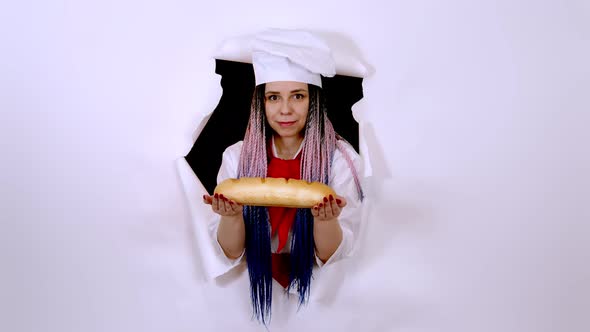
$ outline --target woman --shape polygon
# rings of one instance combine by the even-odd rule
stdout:
[[[204,196],[203,200],[220,216],[215,237],[227,260],[240,261],[245,252],[250,277],[251,295],[254,312],[262,322],[266,322],[270,313],[273,279],[287,290],[297,289],[300,305],[308,299],[314,262],[319,266],[334,261],[351,251],[353,234],[357,229],[362,192],[357,171],[361,160],[352,147],[335,132],[327,116],[325,103],[321,89],[321,75],[334,76],[334,66],[328,50],[322,42],[311,35],[300,31],[273,30],[258,36],[254,46],[253,61],[257,85],[252,100],[250,117],[244,140],[228,148],[224,153],[218,182],[228,178],[251,177],[280,177],[322,182],[332,187],[338,195],[326,197],[310,209],[243,206],[222,196]],[[301,49],[306,49],[308,54],[302,54]]]

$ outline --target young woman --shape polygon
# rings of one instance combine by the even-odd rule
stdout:
[[[228,261],[227,269],[237,265],[245,253],[250,279],[251,297],[255,315],[264,323],[269,318],[272,295],[273,279],[287,290],[297,290],[300,305],[308,299],[314,262],[318,267],[338,260],[350,252],[354,235],[360,222],[360,206],[363,196],[358,175],[361,162],[359,156],[349,144],[335,132],[326,112],[326,105],[321,88],[321,78],[314,65],[304,61],[294,62],[292,57],[276,43],[276,38],[262,39],[252,56],[257,84],[252,100],[250,117],[244,140],[225,149],[217,183],[229,178],[250,177],[269,177],[301,179],[326,183],[339,195],[326,197],[310,209],[243,206],[222,196],[203,196],[203,200],[220,217],[212,229],[220,248]],[[302,36],[294,31],[279,31],[279,36],[309,42],[309,35]]]

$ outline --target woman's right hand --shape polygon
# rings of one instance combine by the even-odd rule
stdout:
[[[206,204],[211,205],[213,211],[221,216],[216,236],[217,236],[217,240],[226,256],[231,259],[238,259],[244,251],[245,245],[245,226],[242,212],[243,210],[243,205],[239,204],[234,201],[227,198],[222,195],[215,194],[215,196],[203,195],[203,202]]]
[[[227,198],[220,194],[216,194],[212,196],[207,195],[203,195],[203,201],[204,203],[212,206],[212,210],[216,213],[222,216],[231,217],[242,217],[243,209],[243,205],[239,204],[234,201]]]

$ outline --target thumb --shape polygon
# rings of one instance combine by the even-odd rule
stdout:
[[[336,201],[337,205],[341,208],[345,207],[347,204],[347,202],[345,198],[341,196],[336,196]]]

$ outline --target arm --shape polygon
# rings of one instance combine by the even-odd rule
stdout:
[[[239,204],[220,195],[215,194],[214,196],[203,195],[203,202],[212,206],[212,210],[221,216],[217,232],[217,240],[226,256],[231,259],[236,259],[240,257],[244,250],[245,246],[245,228],[242,211],[242,205]]]
[[[339,196],[335,197],[331,200],[329,197],[312,208],[311,212],[314,217],[314,238],[316,246],[316,260],[318,265],[330,264],[351,255],[354,250],[356,239],[358,237],[362,221],[362,203],[359,197],[350,165],[341,151],[337,150],[334,156],[329,184]],[[362,160],[352,147],[347,144],[344,147],[358,173],[362,175]]]
[[[330,195],[330,197],[324,198],[324,202],[317,205],[312,208],[312,214],[314,217],[314,240],[316,248],[316,256],[324,263],[329,260],[332,255],[336,252],[342,241],[343,237],[343,233],[338,218],[342,210],[346,204],[346,200],[342,197],[337,196],[336,199]]]
[[[243,249],[240,251],[239,239],[243,237],[245,242],[245,231],[240,232],[240,227],[244,227],[243,222],[229,216],[223,216],[216,212],[215,209],[219,212],[222,206],[227,213],[229,209],[225,208],[226,201],[218,197],[217,200],[214,196],[204,195],[203,202],[209,205],[210,217],[207,218],[208,230],[208,236],[214,249],[214,256],[205,259],[213,267],[210,277],[215,278],[224,274],[238,265],[242,262],[241,255],[243,258]],[[233,178],[237,177],[237,169],[241,148],[241,141],[225,149],[223,154],[221,166],[217,178],[218,183],[228,178]],[[231,201],[229,202],[230,208],[232,207]],[[232,239],[232,233],[236,237]],[[239,206],[234,203],[234,207]],[[229,245],[231,242],[235,246]]]
[[[240,257],[245,248],[245,227],[242,215],[236,218],[228,217],[222,217],[218,230],[218,240],[227,257],[231,259],[236,259]]]

